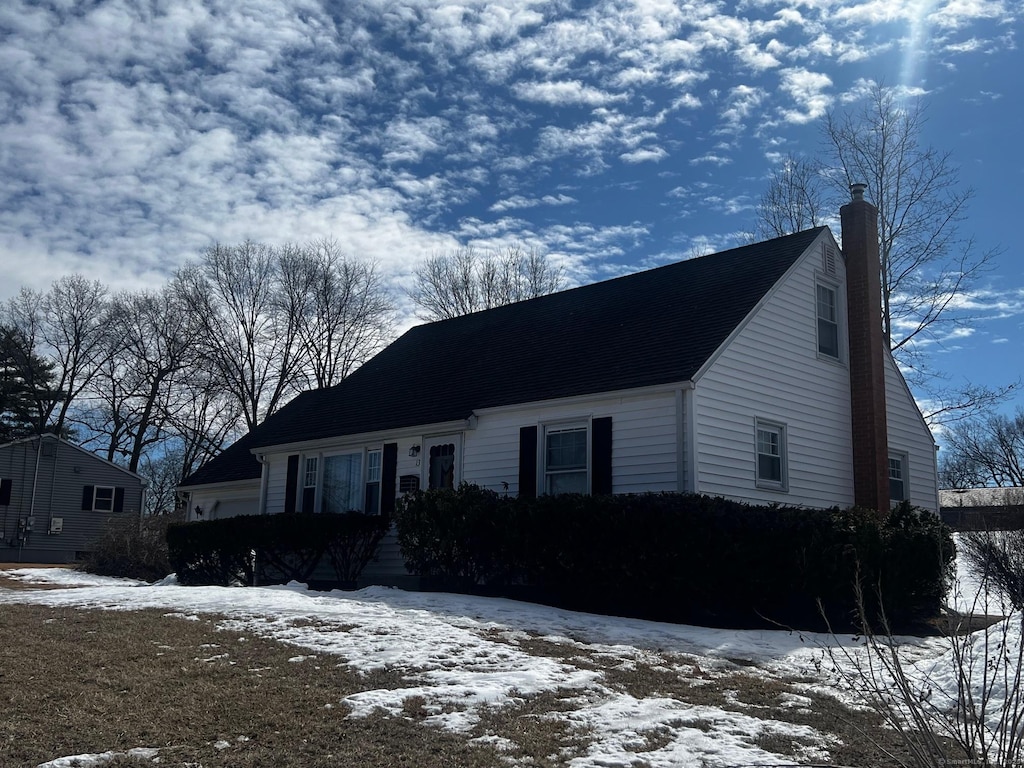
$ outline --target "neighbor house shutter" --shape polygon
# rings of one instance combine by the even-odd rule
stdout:
[[[396,499],[398,443],[384,443],[382,457],[380,514],[389,520],[395,509]]]
[[[121,513],[124,509],[124,505],[125,489],[122,487],[115,487],[114,491],[113,510],[114,513]]]
[[[534,425],[520,428],[519,460],[519,496],[523,498],[534,498],[537,494],[537,449],[538,427]]]
[[[285,513],[294,513],[296,509],[298,477],[299,463],[299,454],[288,456],[287,461],[286,486],[285,495]]]
[[[606,417],[593,419],[591,425],[591,455],[592,459],[591,482],[591,494],[612,494],[612,417]]]
[[[85,511],[89,511],[93,510],[94,490],[94,485],[87,485],[83,487],[81,510]]]
[[[0,506],[10,506],[12,490],[12,480],[8,478],[9,479],[0,479]]]

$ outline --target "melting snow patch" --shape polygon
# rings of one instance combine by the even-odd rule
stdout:
[[[111,751],[95,754],[85,754],[58,758],[39,764],[36,768],[92,768],[96,766],[101,766],[117,758],[124,757],[136,757],[142,759],[153,760],[158,754],[159,750],[154,748],[134,748],[124,752]]]

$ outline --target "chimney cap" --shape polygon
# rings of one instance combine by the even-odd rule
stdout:
[[[853,201],[864,201],[864,194],[867,188],[867,184],[859,182],[850,183],[850,188],[851,196]]]

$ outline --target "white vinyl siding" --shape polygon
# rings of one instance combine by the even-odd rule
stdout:
[[[243,515],[253,515],[258,513],[260,480],[254,480],[236,481],[222,484],[201,486],[191,491],[189,505],[190,519],[194,519],[194,509],[197,505],[204,510],[203,521]]]
[[[596,396],[592,399],[527,405],[520,408],[478,412],[477,428],[465,431],[463,480],[503,493],[518,494],[519,431],[522,426],[585,423],[594,418],[612,417],[612,482],[616,493],[678,491],[677,430],[676,394],[669,391],[623,396]],[[543,460],[538,462],[538,478],[543,478]],[[540,429],[538,439],[544,434]]]
[[[891,356],[887,356],[885,372],[886,392],[886,407],[889,451],[890,455],[903,455],[906,459],[905,471],[907,478],[907,499],[912,505],[938,512],[937,469],[937,460],[934,440],[915,403],[904,380]]]
[[[780,502],[778,489],[759,487],[756,477],[756,433],[752,426],[757,419],[786,426],[787,504],[819,507],[853,504],[850,389],[848,368],[818,354],[817,327],[817,286],[819,279],[821,244],[814,244],[724,349],[698,378],[691,396],[696,447],[694,491],[760,503]],[[840,360],[849,359],[845,327],[840,323]],[[834,281],[842,292],[845,275],[841,261]]]

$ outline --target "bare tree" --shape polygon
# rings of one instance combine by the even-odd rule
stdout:
[[[177,377],[165,407],[166,429],[169,435],[168,444],[163,451],[173,455],[176,462],[177,484],[204,463],[214,457],[241,432],[242,419],[239,405],[234,398],[220,389],[211,373],[198,366],[183,370]],[[169,472],[166,462],[162,462],[162,471]]]
[[[825,223],[827,213],[835,210],[833,185],[820,161],[790,154],[772,171],[768,185],[757,204],[754,240],[765,240],[820,226]]]
[[[316,388],[325,388],[336,384],[383,347],[392,336],[394,324],[394,307],[384,281],[375,264],[344,257],[335,240],[320,239],[303,246],[286,246],[280,253],[281,282],[278,303],[280,312],[293,315],[293,324],[303,352],[303,374],[307,383]]]
[[[410,299],[423,310],[425,318],[433,320],[446,319],[551,293],[565,286],[564,271],[541,252],[512,246],[502,251],[483,254],[470,247],[430,257],[415,273],[415,284],[409,293]]]
[[[924,104],[918,99],[903,103],[894,90],[875,84],[859,111],[828,114],[824,129],[834,157],[842,171],[843,186],[856,182],[867,182],[879,212],[880,257],[882,262],[883,326],[892,350],[908,349],[921,335],[934,335],[941,327],[962,322],[957,314],[949,311],[997,255],[998,250],[978,251],[972,238],[962,236],[960,229],[974,190],[960,187],[959,174],[948,153],[919,143],[925,120]]]
[[[781,235],[822,222],[821,211],[833,210],[848,199],[849,184],[860,181],[869,184],[869,195],[878,209],[883,315],[883,329],[890,347],[912,384],[934,405],[927,415],[931,422],[944,422],[969,417],[1006,398],[1016,385],[997,388],[975,386],[951,389],[925,359],[925,343],[943,340],[945,333],[970,320],[957,307],[998,255],[1000,249],[978,250],[973,239],[960,231],[974,190],[963,188],[950,153],[920,143],[927,112],[921,99],[902,100],[896,90],[875,83],[859,106],[849,110],[829,112],[822,128],[826,149],[821,160],[792,158],[774,174],[759,206],[756,228],[761,234]]]
[[[248,428],[252,429],[268,415],[277,410],[295,390],[302,361],[297,325],[298,313],[289,309],[282,311],[279,292],[280,266],[278,255],[272,247],[247,241],[235,246],[216,245],[207,250],[198,264],[190,264],[179,272],[174,285],[189,313],[203,328],[201,348],[205,363],[216,375],[219,384],[236,399]]]
[[[168,403],[178,376],[197,362],[195,351],[202,329],[192,318],[174,290],[168,287],[159,292],[126,293],[115,297],[111,314],[111,354],[95,380],[93,406],[81,415],[81,422],[93,435],[87,443],[101,445],[109,461],[126,459],[129,471],[138,471],[144,452],[166,440]]]
[[[965,319],[953,309],[1000,251],[978,251],[973,240],[960,232],[974,190],[962,187],[950,153],[920,143],[927,112],[921,99],[902,100],[894,89],[875,83],[859,106],[848,111],[829,111],[822,128],[826,149],[822,159],[791,157],[774,173],[757,209],[757,231],[775,237],[822,223],[822,212],[836,209],[838,203],[847,200],[850,183],[864,182],[879,213],[879,240],[882,271],[883,328],[891,348],[904,361],[917,355],[914,343],[939,334],[941,328],[962,323]]]
[[[108,337],[110,306],[106,287],[98,281],[89,281],[79,274],[58,278],[41,300],[42,319],[40,335],[44,353],[54,360],[58,386],[65,394],[54,422],[55,431],[59,433],[63,430],[70,408],[91,382],[104,362],[111,347]]]
[[[941,473],[944,483],[959,487],[979,486],[1024,487],[1024,409],[1018,409],[1013,417],[995,413],[961,421],[951,426],[945,435],[946,448],[943,452]]]

